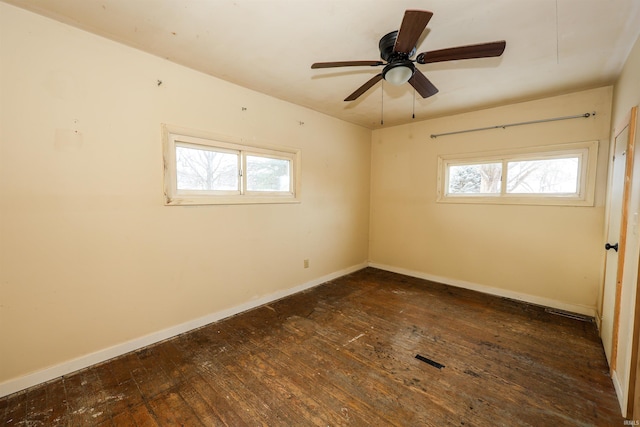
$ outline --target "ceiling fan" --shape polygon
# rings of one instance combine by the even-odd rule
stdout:
[[[433,13],[428,11],[414,10],[406,10],[399,30],[391,32],[382,37],[379,42],[380,55],[383,60],[361,61],[322,62],[312,64],[311,69],[357,66],[384,66],[383,71],[372,78],[347,97],[344,101],[352,101],[358,98],[382,79],[397,86],[409,82],[421,96],[426,98],[434,95],[439,91],[420,70],[413,63],[422,64],[465,59],[496,57],[502,55],[506,45],[506,41],[500,41],[455,47],[419,53],[414,60],[410,59],[416,52],[416,43],[432,17]]]

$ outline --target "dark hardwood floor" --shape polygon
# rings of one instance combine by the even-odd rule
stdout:
[[[542,308],[369,268],[309,290],[34,388],[0,399],[0,424],[12,426],[66,425],[73,426],[197,426],[201,425],[256,426],[356,425],[361,426],[623,426],[620,412],[595,324],[551,314]]]

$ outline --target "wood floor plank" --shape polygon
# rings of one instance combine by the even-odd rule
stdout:
[[[269,360],[269,364],[273,366],[279,378],[286,384],[289,391],[297,396],[307,396],[319,405],[320,416],[325,420],[327,425],[345,425],[351,423],[358,425],[372,425],[374,418],[358,416],[352,409],[357,409],[354,405],[355,399],[343,392],[328,380],[319,375],[315,365],[303,365],[281,351],[283,346],[273,346],[267,342],[263,341],[256,347],[255,356],[264,360]],[[287,342],[286,347],[291,348],[292,342]],[[313,403],[308,406],[312,407]]]
[[[146,405],[142,404],[131,408],[128,413],[133,421],[136,427],[156,427],[165,425],[168,426],[177,424],[165,424],[159,423]]]
[[[228,329],[233,329],[233,333],[226,330],[221,331],[229,340],[233,340],[235,346],[242,347],[235,340],[247,342],[251,341],[254,349],[260,356],[273,362],[283,360],[278,374],[282,375],[290,370],[289,365],[294,366],[297,377],[294,381],[306,387],[306,392],[317,400],[320,399],[331,402],[325,406],[325,416],[334,420],[337,425],[342,425],[345,420],[357,420],[362,418],[354,414],[357,408],[354,404],[358,399],[345,393],[338,387],[320,376],[317,365],[305,363],[306,355],[299,359],[292,358],[291,353],[283,350],[296,348],[305,345],[304,338],[306,334],[300,333],[301,339],[292,334],[277,334],[278,338],[273,340],[274,334],[262,337],[258,334],[245,335],[242,331],[252,330],[251,324],[256,322],[256,318],[260,316],[259,311],[252,316],[235,319],[232,325],[223,325]],[[361,425],[370,425],[377,419],[375,417],[359,423]],[[312,351],[311,347],[306,347],[304,351]],[[279,342],[271,346],[275,341]]]
[[[192,351],[182,352],[174,345],[176,340],[168,340],[155,347],[155,351],[159,352],[160,356],[159,360],[163,369],[169,376],[171,378],[177,382],[188,379],[190,376],[195,374],[195,370],[191,369],[192,363]]]
[[[225,424],[217,415],[216,411],[209,405],[207,401],[203,399],[194,387],[187,383],[183,383],[178,387],[177,391],[185,402],[191,409],[203,425],[208,426],[224,426]]]
[[[195,427],[204,425],[196,415],[190,406],[184,400],[177,391],[171,390],[167,392],[158,394],[154,399],[149,402],[149,406],[153,412],[154,418],[160,425],[175,426],[191,426]]]
[[[142,366],[135,351],[114,359],[109,365],[112,374],[116,382],[119,384],[132,380],[132,372],[138,369],[142,369]]]
[[[113,421],[111,418],[107,418],[103,420],[98,424],[95,425],[98,427],[118,427],[118,425],[114,425]]]
[[[160,393],[167,391],[176,385],[177,381],[168,375],[163,368],[162,358],[158,351],[153,347],[141,350],[136,352],[141,367],[133,370],[131,373],[143,397],[148,400]]]
[[[66,388],[63,380],[59,380],[50,382],[42,386],[46,390],[47,396],[47,407],[50,411],[47,424],[65,426],[69,424],[69,419],[70,415],[68,407],[68,403],[66,393]]]
[[[305,424],[327,426],[327,417],[318,416],[318,403],[308,396],[308,390],[300,390],[293,382],[280,380],[286,375],[287,368],[281,365],[277,371],[271,363],[281,355],[275,351],[265,350],[263,345],[257,347],[240,343],[235,344],[246,356],[237,362],[242,371],[234,368],[237,376],[247,376],[256,380],[255,387],[263,389],[272,399],[266,403],[272,406],[285,408],[282,412],[295,414],[294,419],[288,418],[287,422],[297,424],[304,420]]]
[[[209,406],[226,426],[236,426],[241,427],[251,425],[244,421],[237,415],[236,411],[242,409],[238,407],[233,407],[228,399],[221,395],[219,390],[212,387],[199,374],[191,376],[190,385],[197,391],[200,396]]]
[[[136,427],[136,423],[134,419],[131,414],[130,410],[127,409],[119,412],[111,418],[112,425],[116,427]]]
[[[107,406],[111,416],[115,416],[123,412],[127,412],[129,408],[142,404],[143,400],[142,396],[135,382],[131,376],[121,382],[113,373],[111,369],[113,363],[107,363],[98,367],[97,371],[102,383],[104,392],[102,397],[103,401]]]
[[[245,357],[237,358],[236,362],[225,367],[236,376],[246,388],[256,395],[261,395],[264,403],[279,421],[284,425],[294,425],[300,422],[303,418],[308,425],[318,425],[318,419],[301,404],[299,399],[278,386],[277,382],[271,381],[264,374],[264,372],[258,372],[252,365],[252,361]]]
[[[332,400],[334,404],[330,408],[325,407],[324,411],[324,416],[329,419],[333,419],[337,423],[331,425],[343,425],[345,419],[359,420],[359,417],[349,416],[349,407],[354,400],[351,396],[339,393],[337,400],[334,396],[337,390],[317,376],[315,366],[311,366],[307,371],[312,372],[298,382],[311,387],[306,389],[306,393],[313,396],[316,400],[320,398]],[[244,351],[242,342],[253,341],[253,351],[258,353],[265,358],[273,361],[275,356],[277,361],[279,351],[277,347],[266,349],[265,342],[256,334],[246,334],[246,331],[252,328],[245,328],[246,324],[240,325],[240,319],[234,319],[232,326],[226,324],[224,329],[219,329],[217,334],[228,340],[226,346],[228,347],[233,346],[238,351]],[[280,367],[279,374],[281,375],[290,370],[291,365],[295,366],[295,374],[301,374],[302,370],[301,365],[289,359],[289,357],[285,356],[286,360]],[[248,323],[255,321],[255,316],[251,316]],[[358,425],[373,425],[370,423],[360,422]],[[286,346],[290,347],[293,342],[287,342]],[[300,417],[302,414],[296,412],[295,416]],[[228,330],[233,328],[233,332]]]
[[[11,425],[9,424],[17,425],[21,422],[30,418],[30,416],[27,412],[27,401],[26,403],[27,394],[24,392],[6,396],[3,400],[6,400],[5,406],[6,406],[3,419],[0,425],[4,424]]]
[[[250,389],[235,375],[226,368],[234,362],[226,356],[219,356],[217,360],[213,359],[201,365],[201,375],[208,383],[213,388],[219,389],[224,393],[225,397],[231,401],[233,406],[242,409],[236,412],[243,420],[247,424],[261,425],[268,426],[270,421],[280,423],[282,422],[278,413],[273,410],[266,402],[270,398],[261,394],[255,395],[255,389]]]
[[[97,424],[95,419],[91,417],[96,410],[92,404],[94,396],[85,395],[84,384],[84,376],[85,372],[81,371],[64,378],[64,382],[69,413],[68,415],[71,426],[93,425]]]
[[[35,425],[44,425],[49,421],[52,410],[47,406],[47,390],[44,388],[37,388],[26,391],[26,411],[28,418],[28,423]]]

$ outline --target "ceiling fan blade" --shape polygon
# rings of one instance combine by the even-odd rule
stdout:
[[[504,52],[506,45],[506,41],[497,41],[493,42],[455,47],[420,53],[416,58],[417,63],[422,64],[464,59],[468,59],[500,56]]]
[[[312,64],[311,69],[327,68],[341,67],[358,66],[377,66],[385,64],[381,61],[340,61],[338,62],[324,62],[316,63]]]
[[[378,74],[372,78],[360,87],[345,99],[344,101],[352,101],[356,99],[363,94],[378,82],[383,79],[382,78],[382,74]]]
[[[395,52],[409,54],[414,49],[419,38],[426,27],[433,14],[433,12],[416,10],[406,10],[401,26],[398,32],[393,51]]]
[[[427,98],[436,94],[438,90],[424,74],[420,70],[416,69],[412,77],[408,81],[423,98]]]

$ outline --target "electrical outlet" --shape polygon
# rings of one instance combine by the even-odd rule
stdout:
[[[304,268],[309,268],[309,259],[304,259]]]

